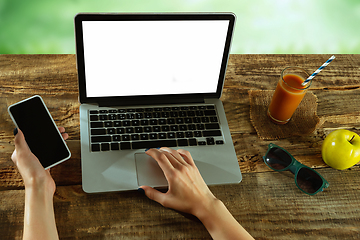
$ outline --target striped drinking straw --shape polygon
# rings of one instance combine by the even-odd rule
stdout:
[[[334,55],[332,56],[319,68],[310,76],[302,83],[302,86],[304,86],[312,79],[323,69],[334,59],[335,59],[335,56]]]

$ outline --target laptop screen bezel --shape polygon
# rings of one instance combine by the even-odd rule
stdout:
[[[219,98],[221,97],[229,55],[236,16],[232,13],[145,13],[79,13],[74,17],[75,30],[77,67],[79,88],[79,99],[80,103],[97,103],[100,105],[117,105],[142,104],[167,103],[189,102],[202,101],[207,98]],[[84,51],[83,32],[82,21],[143,21],[145,20],[157,21],[172,20],[176,20],[180,21],[185,20],[228,20],[229,22],[225,45],[223,53],[221,67],[219,75],[219,79],[216,92],[212,93],[177,94],[161,95],[127,96],[99,97],[87,97],[86,89],[85,66]]]

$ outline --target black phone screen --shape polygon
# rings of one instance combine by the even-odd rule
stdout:
[[[11,106],[10,106],[9,110],[18,128],[23,132],[26,141],[31,151],[40,161],[44,168],[48,168],[69,158],[71,154],[62,138],[47,109],[42,100],[38,95]]]

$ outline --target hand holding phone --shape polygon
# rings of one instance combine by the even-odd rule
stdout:
[[[70,158],[71,154],[55,123],[44,102],[40,96],[36,95],[34,96],[9,106],[8,111],[17,128],[18,128],[23,132],[26,141],[32,153],[37,157],[44,168],[47,169],[52,167]]]

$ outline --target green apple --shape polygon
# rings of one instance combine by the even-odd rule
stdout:
[[[359,135],[351,131],[343,129],[339,129],[334,131],[327,135],[327,136],[323,142],[322,147],[322,157],[325,163],[331,167],[335,169],[342,170],[349,168],[353,166],[360,161],[360,139]]]

